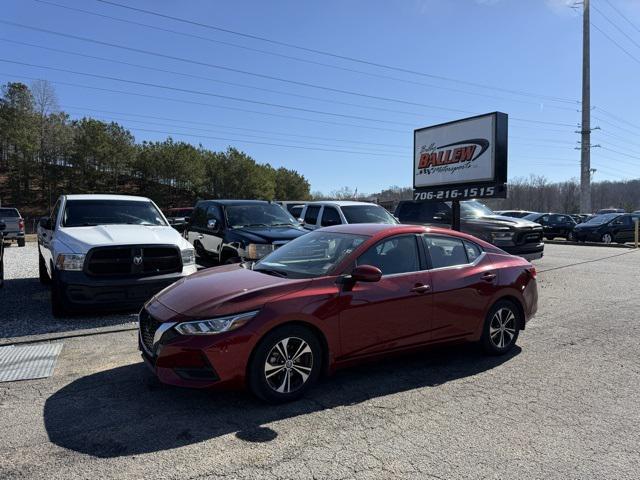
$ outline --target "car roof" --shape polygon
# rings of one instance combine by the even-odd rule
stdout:
[[[229,199],[213,199],[209,200],[202,200],[197,203],[217,203],[223,205],[250,205],[254,204],[256,205],[263,204],[276,203],[263,200],[249,200],[235,199],[237,200]]]
[[[125,195],[107,194],[71,194],[66,196],[66,200],[119,200],[148,202],[150,199],[146,197]]]
[[[314,231],[326,231],[330,232],[383,237],[390,235],[408,233],[425,233],[444,234],[467,239],[471,239],[477,242],[480,241],[464,233],[445,228],[417,225],[395,224],[367,223],[355,223],[353,224],[342,224],[323,228]]]
[[[306,202],[307,205],[329,205],[342,207],[347,206],[369,205],[380,206],[376,204],[369,202],[352,201],[336,200],[324,200],[322,201],[318,201]]]

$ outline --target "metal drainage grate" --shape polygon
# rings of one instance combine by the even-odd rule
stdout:
[[[62,349],[63,343],[45,343],[36,345],[18,346],[12,345],[0,347],[0,382],[4,382],[42,378],[49,377],[53,372],[57,358]]]

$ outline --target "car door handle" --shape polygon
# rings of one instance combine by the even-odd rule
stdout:
[[[492,282],[496,277],[496,274],[492,272],[487,272],[483,274],[481,278],[486,281],[488,282]]]
[[[421,284],[417,284],[416,286],[409,291],[416,293],[421,293],[419,294],[425,293],[431,290],[431,287],[428,285]]]

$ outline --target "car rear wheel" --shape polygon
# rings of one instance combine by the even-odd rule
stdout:
[[[601,239],[603,243],[607,244],[611,244],[613,241],[613,237],[611,234],[607,233],[606,233],[602,235]]]
[[[288,325],[274,330],[266,335],[256,347],[249,366],[249,387],[256,396],[270,403],[281,403],[294,400],[302,396],[313,384],[317,379],[321,370],[322,356],[320,343],[315,334],[306,327],[298,325]]]
[[[520,311],[514,303],[508,300],[501,300],[494,305],[489,312],[485,320],[481,342],[486,353],[493,355],[501,355],[507,353],[515,346],[523,320]]]
[[[574,233],[573,232],[569,232],[567,235],[567,240],[570,241],[576,241],[576,238]]]

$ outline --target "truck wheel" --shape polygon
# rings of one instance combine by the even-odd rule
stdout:
[[[52,281],[51,280],[48,273],[46,269],[46,265],[41,253],[39,252],[39,279],[40,283],[44,284],[48,284]]]
[[[59,318],[64,316],[68,311],[68,309],[65,301],[61,283],[56,277],[55,272],[54,272],[52,280],[51,291],[51,310],[54,317]]]
[[[25,245],[25,238],[19,238],[18,237],[17,242],[18,247],[24,247]]]

